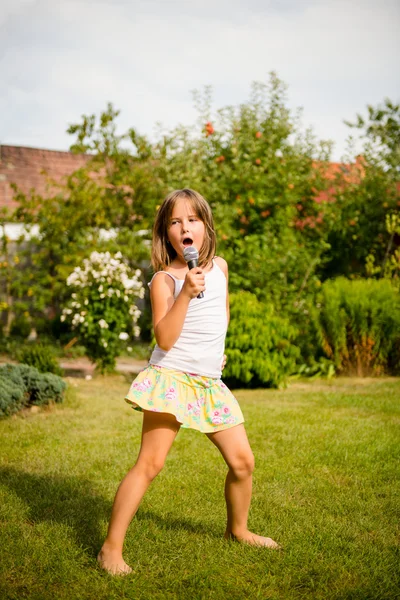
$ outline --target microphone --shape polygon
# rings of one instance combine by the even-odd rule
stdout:
[[[198,266],[198,262],[199,254],[197,249],[193,246],[187,246],[184,250],[183,255],[189,269],[190,270]],[[203,298],[204,296],[203,290],[202,293],[201,291],[197,297],[198,298]]]

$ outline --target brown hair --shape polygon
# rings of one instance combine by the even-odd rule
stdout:
[[[151,262],[155,271],[163,270],[170,265],[176,256],[176,252],[172,246],[168,241],[168,229],[172,213],[177,200],[184,197],[190,201],[195,211],[197,216],[205,224],[205,234],[203,243],[199,253],[199,266],[205,266],[210,263],[215,254],[216,248],[216,237],[214,229],[213,218],[210,206],[204,198],[197,192],[189,188],[185,188],[180,190],[176,190],[167,195],[157,212],[156,219],[153,228],[153,236]]]

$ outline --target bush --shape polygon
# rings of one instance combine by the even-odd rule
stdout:
[[[0,417],[8,416],[16,412],[22,408],[26,402],[27,395],[24,386],[18,384],[11,380],[4,379],[0,377]]]
[[[67,284],[73,290],[70,300],[63,309],[61,320],[68,322],[78,335],[81,342],[85,347],[89,358],[94,362],[102,374],[107,371],[112,372],[115,368],[116,358],[121,351],[124,342],[139,336],[140,330],[137,323],[141,311],[135,305],[136,299],[144,297],[144,288],[140,279],[141,271],[137,269],[134,273],[123,260],[122,254],[118,252],[113,256],[108,252],[104,253],[92,252],[89,259],[83,259],[83,267],[76,267],[67,280]]]
[[[252,387],[283,387],[286,383],[288,376],[296,371],[296,360],[300,354],[300,350],[292,343],[297,333],[296,328],[290,325],[289,321],[274,314],[273,305],[261,303],[251,292],[239,292],[230,296],[231,321],[226,340],[227,365],[224,371],[224,379],[231,385],[235,387],[244,385]]]
[[[24,364],[16,365],[7,364],[0,367],[0,417],[8,416],[16,412],[25,406],[32,405],[42,405],[47,404],[52,401],[57,402],[62,402],[67,384],[61,378],[56,375],[49,373],[44,374],[39,372],[36,368]]]
[[[342,277],[335,280],[328,280],[323,284],[321,296],[320,329],[322,347],[327,356],[333,360],[336,368],[339,372],[361,376],[370,375],[379,375],[385,372],[396,374],[400,373],[400,356],[398,352],[400,345],[400,295],[387,280],[349,280]]]
[[[30,346],[25,346],[20,352],[18,358],[21,363],[34,367],[41,373],[51,373],[62,376],[63,372],[59,365],[56,357],[52,348],[41,344],[37,344]]]
[[[20,314],[22,315],[15,316],[11,324],[10,331],[10,336],[25,339],[29,336],[32,328],[31,321],[24,314]]]

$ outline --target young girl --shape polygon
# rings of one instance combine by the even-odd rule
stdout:
[[[273,549],[280,547],[270,538],[257,535],[248,530],[247,522],[252,490],[252,477],[254,458],[245,432],[243,415],[236,399],[221,380],[221,372],[225,365],[224,345],[229,316],[228,285],[228,268],[225,260],[215,256],[216,241],[211,210],[208,204],[200,194],[190,189],[181,189],[168,195],[158,211],[153,232],[152,263],[156,272],[150,284],[153,324],[157,343],[147,366],[133,382],[125,399],[135,409],[143,412],[143,422],[141,446],[137,462],[121,482],[115,498],[107,536],[98,555],[99,565],[111,574],[126,574],[132,571],[122,558],[123,543],[127,529],[149,485],[161,470],[174,440],[180,428],[192,428],[205,433],[220,451],[228,467],[225,488],[227,511],[227,524],[224,538]],[[187,246],[194,246],[199,252],[199,266],[189,270],[183,253]],[[205,296],[197,298],[202,290]]]

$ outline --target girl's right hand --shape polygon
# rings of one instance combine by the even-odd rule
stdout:
[[[182,290],[183,293],[187,295],[191,299],[196,298],[200,292],[205,291],[205,277],[203,271],[200,267],[196,267],[188,271],[186,275]]]

